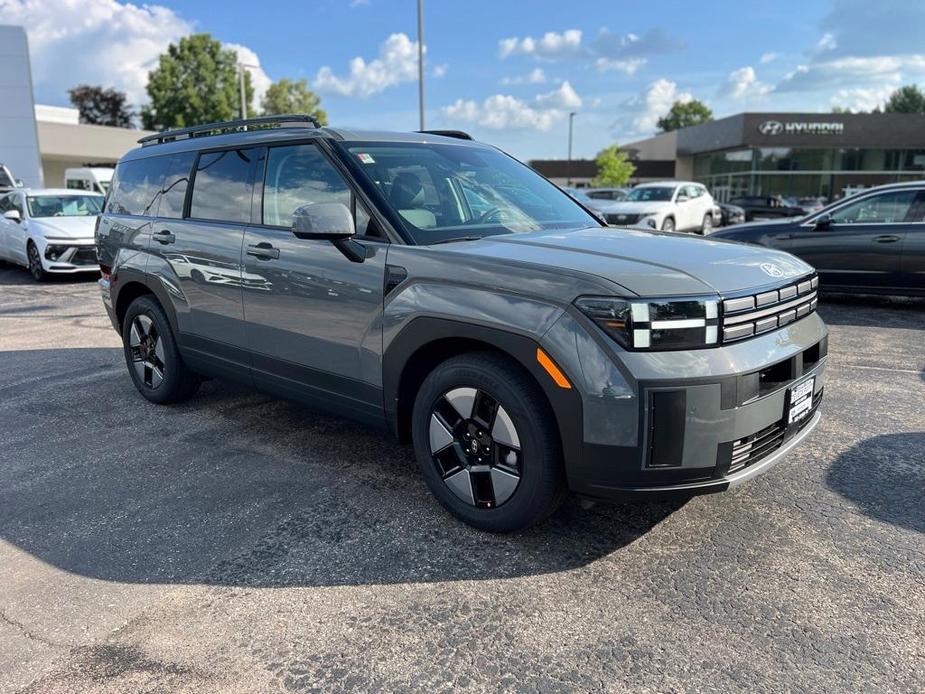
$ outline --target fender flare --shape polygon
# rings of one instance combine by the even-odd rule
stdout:
[[[579,462],[583,448],[581,397],[575,388],[567,389],[559,387],[539,363],[536,356],[539,343],[535,336],[508,329],[442,318],[423,316],[410,320],[391,341],[383,353],[383,398],[386,417],[390,427],[401,440],[407,424],[404,420],[408,415],[413,404],[402,391],[414,359],[422,350],[442,341],[455,340],[482,343],[487,347],[504,353],[518,361],[534,378],[547,398],[557,422],[562,446],[566,472]]]

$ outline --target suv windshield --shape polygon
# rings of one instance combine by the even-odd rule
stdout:
[[[46,217],[79,216],[93,216],[101,213],[103,197],[98,195],[69,195],[65,196],[53,195],[45,195],[41,196],[27,196],[27,203],[30,216],[36,218]]]
[[[345,150],[358,164],[370,182],[380,190],[385,199],[400,217],[407,231],[418,245],[510,233],[555,229],[574,229],[600,225],[599,221],[585,211],[560,189],[511,157],[489,148],[445,144],[381,143],[350,143]]]
[[[659,186],[657,187],[642,187],[631,190],[623,200],[624,202],[643,201],[670,201],[675,190],[675,186]]]

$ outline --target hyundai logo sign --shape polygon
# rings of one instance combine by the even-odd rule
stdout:
[[[844,133],[844,123],[832,121],[805,122],[801,121],[790,121],[784,122],[776,120],[768,120],[759,124],[757,129],[764,136],[775,136],[783,134],[794,135],[835,135]]]

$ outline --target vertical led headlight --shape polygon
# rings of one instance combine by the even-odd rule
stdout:
[[[712,347],[718,343],[718,299],[708,298],[646,299],[633,300],[605,297],[582,297],[576,301],[576,306],[619,343],[628,349],[641,350],[677,350]]]

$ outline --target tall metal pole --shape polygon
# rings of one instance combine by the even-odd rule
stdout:
[[[245,101],[246,97],[245,92],[245,84],[244,71],[245,67],[243,63],[238,63],[239,71],[240,104],[240,109],[241,119],[243,120],[247,118],[246,105]]]
[[[570,112],[569,115],[568,148],[567,169],[566,168],[567,178],[567,185],[570,186],[572,185],[571,171],[572,157],[573,131],[573,121],[576,114],[575,112]]]
[[[417,5],[418,41],[418,56],[419,96],[419,129],[423,131],[425,127],[424,92],[424,35],[423,12],[423,0],[418,0]]]

